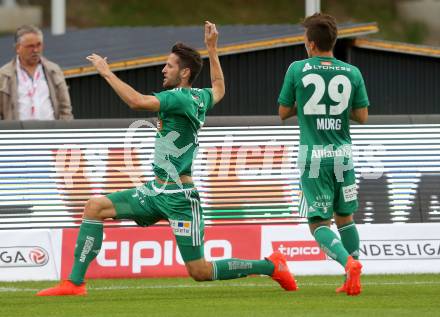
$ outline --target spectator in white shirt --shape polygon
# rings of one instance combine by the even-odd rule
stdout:
[[[42,57],[43,47],[43,33],[36,26],[25,25],[17,29],[15,36],[16,57],[10,62],[0,68],[0,120],[68,120],[73,119],[70,97],[63,73],[58,65]]]

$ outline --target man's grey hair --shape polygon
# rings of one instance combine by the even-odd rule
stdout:
[[[20,42],[22,37],[25,35],[30,33],[39,35],[43,41],[43,32],[37,27],[33,25],[24,25],[17,28],[15,35],[15,44],[21,43]]]

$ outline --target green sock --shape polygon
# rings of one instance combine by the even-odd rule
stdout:
[[[245,260],[233,258],[228,259],[220,260],[212,262],[213,270],[213,275],[212,280],[223,280],[234,279],[249,276],[247,275],[256,274],[271,275],[274,270],[274,266],[272,262],[268,260]]]
[[[348,253],[342,244],[338,236],[329,227],[325,226],[321,226],[314,230],[314,235],[315,239],[318,243],[323,251],[330,257],[335,260],[339,263],[345,268],[349,254]]]
[[[78,285],[82,283],[89,265],[98,254],[101,248],[103,237],[103,223],[100,221],[84,219],[80,227],[74,253],[74,264],[70,275],[69,280]]]
[[[359,253],[360,243],[358,231],[354,222],[350,222],[350,223],[344,225],[339,228],[338,229],[341,239],[343,246],[352,257],[357,260],[359,257]]]

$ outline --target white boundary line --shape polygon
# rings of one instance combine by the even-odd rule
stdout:
[[[224,287],[218,281],[214,284],[202,284],[188,285],[184,284],[170,285],[156,285],[134,286],[123,286],[89,287],[88,290],[98,291],[119,290],[127,290],[134,289],[138,290],[145,289],[176,289],[199,288],[209,288]],[[440,281],[414,281],[410,282],[366,282],[361,284],[365,286],[393,286],[428,285],[440,285]],[[243,287],[259,287],[263,288],[270,287],[279,287],[276,283],[272,282],[270,283],[226,283],[227,287],[234,287],[238,288]],[[40,290],[39,288],[29,288],[7,287],[0,287],[0,293],[9,292],[36,292]],[[341,283],[303,283],[299,282],[300,287],[334,286],[339,286]]]

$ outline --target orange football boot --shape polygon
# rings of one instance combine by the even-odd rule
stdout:
[[[284,255],[278,251],[276,251],[266,259],[270,261],[274,264],[274,270],[271,276],[273,280],[277,281],[283,289],[289,291],[293,291],[297,290],[297,285],[294,277],[289,270],[286,259]]]
[[[349,256],[348,259],[345,269],[347,278],[345,283],[344,284],[346,291],[347,295],[354,296],[359,295],[361,292],[361,283],[360,279],[362,266],[360,262],[356,260],[351,256]]]
[[[66,281],[61,281],[57,286],[39,291],[36,295],[37,296],[70,296],[87,295],[87,291],[86,288],[85,283],[80,284],[82,285],[77,285],[68,280],[64,280]]]
[[[344,281],[343,285],[337,288],[336,289],[336,293],[346,293],[347,291],[347,287],[345,282]]]

